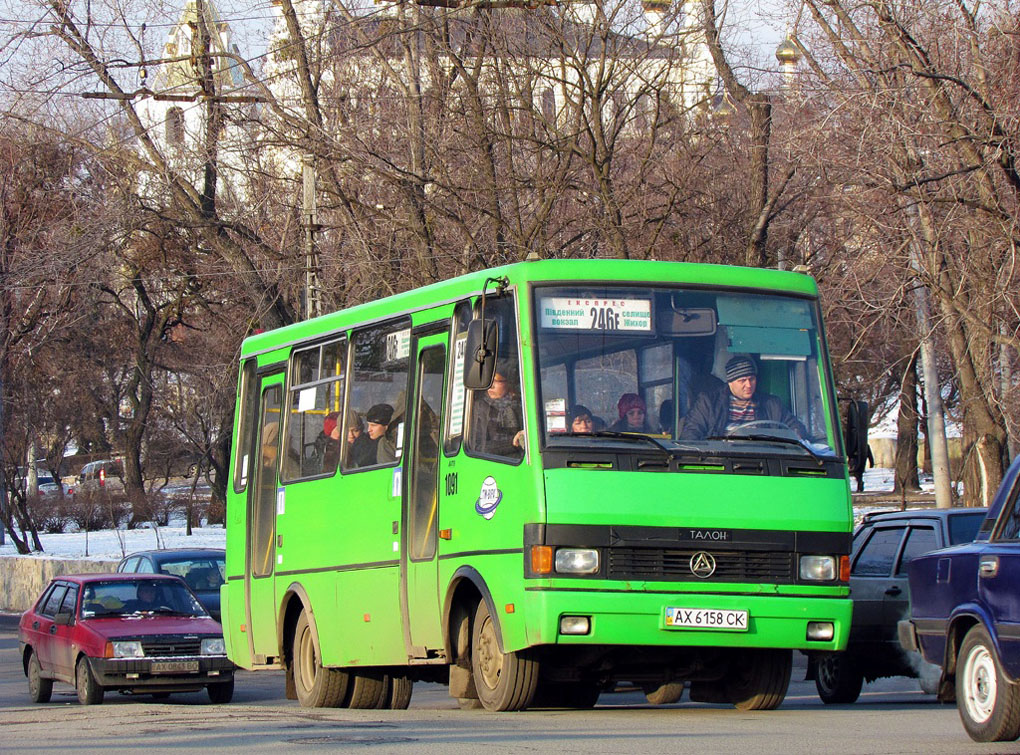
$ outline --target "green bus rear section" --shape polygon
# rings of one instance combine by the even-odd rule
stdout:
[[[230,492],[228,499],[226,582],[222,589],[222,618],[230,659],[244,668],[280,663],[286,657],[287,627],[297,609],[313,616],[323,667],[441,666],[456,649],[451,634],[458,600],[486,600],[498,624],[503,651],[562,647],[565,654],[584,646],[655,648],[743,647],[836,650],[845,646],[852,611],[846,584],[620,580],[592,577],[526,577],[526,527],[553,525],[833,533],[849,537],[852,515],[847,478],[756,476],[719,473],[715,468],[676,473],[592,468],[543,468],[541,426],[532,379],[524,381],[528,455],[518,465],[458,454],[439,457],[439,539],[434,574],[407,562],[400,482],[404,464],[279,486],[273,575],[247,580],[246,493]],[[815,282],[803,275],[746,268],[621,261],[541,261],[477,273],[251,337],[244,342],[241,360],[255,359],[259,367],[286,363],[292,346],[408,313],[414,326],[450,322],[454,303],[480,294],[487,278],[505,275],[518,294],[523,374],[534,377],[530,283],[572,281],[676,283],[816,297]],[[749,611],[747,632],[665,628],[667,606]],[[490,519],[475,510],[486,479],[492,477],[502,496]],[[591,632],[583,636],[561,635],[558,622],[563,615],[590,616]],[[831,641],[807,640],[807,623],[831,621],[835,632]],[[402,578],[417,601],[415,612],[436,619],[415,623],[401,597]],[[272,596],[256,614],[246,611],[249,588]],[[443,483],[456,474],[455,491]]]

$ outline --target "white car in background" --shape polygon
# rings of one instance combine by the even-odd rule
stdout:
[[[37,479],[38,481],[38,495],[41,500],[56,500],[62,498],[65,492],[62,483],[51,475],[40,474]]]

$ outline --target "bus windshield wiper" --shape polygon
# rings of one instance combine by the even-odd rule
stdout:
[[[716,435],[705,439],[708,440],[744,440],[774,442],[784,444],[797,446],[804,450],[821,464],[827,459],[815,451],[807,442],[800,438],[796,438],[760,433],[738,433],[731,435]]]
[[[650,443],[667,455],[670,459],[674,457],[674,453],[672,449],[664,443],[662,439],[638,433],[630,433],[607,430],[597,430],[590,432],[578,432],[570,431],[562,433],[556,433],[554,437],[570,437],[581,438],[592,437],[609,438],[630,441],[645,442]]]

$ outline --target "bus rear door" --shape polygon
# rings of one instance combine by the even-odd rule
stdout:
[[[403,559],[404,577],[401,582],[401,602],[404,615],[405,639],[410,654],[416,658],[437,657],[443,646],[440,618],[440,601],[438,580],[437,549],[440,492],[439,487],[439,467],[447,342],[448,336],[446,332],[417,338],[414,390],[412,440],[406,468],[406,487],[404,492]]]

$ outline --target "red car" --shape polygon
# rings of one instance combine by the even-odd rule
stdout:
[[[19,627],[19,645],[32,701],[42,703],[50,700],[54,680],[74,685],[80,703],[88,705],[102,703],[106,689],[164,697],[173,692],[191,692],[205,688],[212,703],[228,703],[232,697],[234,664],[226,658],[221,626],[211,618],[181,578],[166,575],[121,573],[111,574],[66,575],[53,579],[32,608],[22,616]]]

